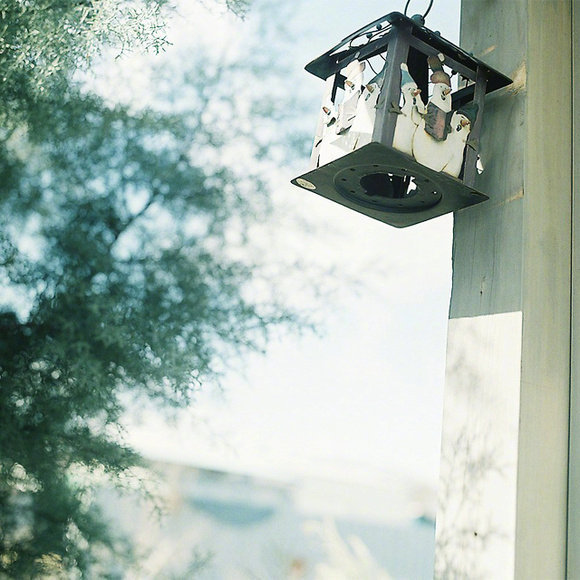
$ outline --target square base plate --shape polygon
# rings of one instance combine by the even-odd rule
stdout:
[[[410,156],[376,142],[372,142],[327,164],[293,179],[292,183],[372,218],[399,228],[417,224],[447,213],[479,203],[489,199],[486,195],[466,185],[462,181],[444,173],[434,171],[418,163]],[[406,187],[400,185],[403,181],[415,183],[408,191]]]

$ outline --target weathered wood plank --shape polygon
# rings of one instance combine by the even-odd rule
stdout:
[[[528,5],[527,128],[524,197],[523,279],[522,288],[523,312],[522,371],[516,540],[516,578],[564,578],[566,573],[568,438],[570,369],[571,239],[571,46],[571,0],[529,0]]]
[[[572,266],[572,349],[571,353],[572,369],[570,417],[569,497],[568,515],[569,519],[568,540],[568,578],[580,578],[580,64],[580,3],[576,0],[573,4],[573,40],[572,44],[573,56],[572,80],[573,84],[573,121],[572,127],[573,143],[573,238],[572,249],[573,253]]]

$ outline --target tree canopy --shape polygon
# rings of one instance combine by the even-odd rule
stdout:
[[[248,349],[262,348],[270,326],[297,318],[274,299],[261,300],[251,291],[256,269],[230,249],[226,239],[234,233],[243,241],[246,222],[267,217],[267,187],[260,173],[276,149],[276,131],[268,128],[283,111],[283,105],[246,90],[248,69],[211,61],[201,51],[171,92],[183,91],[187,105],[138,108],[110,102],[91,91],[79,76],[108,45],[120,53],[138,45],[156,51],[164,48],[164,1],[10,0],[0,12],[0,85],[3,97],[0,107],[0,279],[4,289],[0,308],[0,575],[18,578],[57,574],[108,575],[106,562],[131,556],[127,545],[106,527],[91,496],[94,479],[106,475],[120,483],[141,460],[122,440],[119,423],[127,397],[144,396],[170,406],[187,405],[202,383],[216,378],[231,358]],[[231,152],[237,150],[254,163],[241,166]],[[248,116],[262,129],[258,132],[247,129]],[[226,3],[242,11],[246,2]]]

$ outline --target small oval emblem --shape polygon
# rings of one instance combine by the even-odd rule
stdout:
[[[296,181],[297,185],[310,190],[314,190],[316,189],[316,185],[309,181],[302,178],[297,178]]]

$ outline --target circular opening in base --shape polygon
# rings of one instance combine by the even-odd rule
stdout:
[[[379,197],[391,199],[401,199],[407,196],[407,184],[404,184],[401,177],[391,175],[387,173],[370,173],[360,178],[360,185],[365,191],[366,195],[373,197]]]
[[[441,199],[441,194],[421,175],[399,167],[392,168],[383,164],[369,164],[363,165],[346,167],[338,171],[334,176],[333,182],[337,192],[351,203],[374,210],[399,213],[423,211],[436,205]]]

